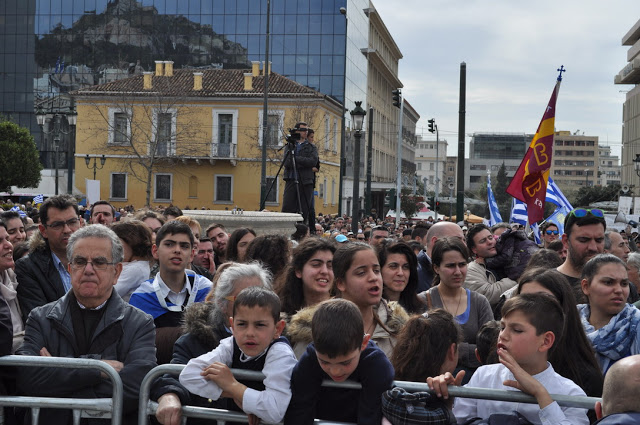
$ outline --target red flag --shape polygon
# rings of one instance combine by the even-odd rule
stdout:
[[[526,203],[529,223],[535,223],[543,219],[546,191],[552,160],[556,100],[561,81],[561,75],[564,69],[562,68],[547,107],[534,137],[524,157],[507,190],[510,195]]]

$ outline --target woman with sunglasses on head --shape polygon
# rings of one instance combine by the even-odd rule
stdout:
[[[611,254],[600,254],[589,260],[583,268],[581,287],[588,300],[588,304],[580,304],[578,308],[586,334],[594,349],[603,374],[619,359],[640,353],[640,310],[628,304],[629,284],[627,269],[625,263],[617,257]]]
[[[435,275],[432,288],[418,296],[425,301],[429,309],[442,308],[451,314],[461,326],[463,331],[463,341],[459,346],[459,358],[458,367],[467,370],[465,378],[470,379],[472,373],[480,364],[475,355],[475,348],[476,336],[481,326],[494,319],[490,304],[486,297],[474,291],[469,290],[463,287],[467,273],[467,261],[469,254],[466,245],[459,238],[448,237],[436,240],[432,252],[432,262]]]
[[[563,274],[567,279],[572,287],[578,304],[585,304],[587,300],[581,288],[583,267],[592,258],[604,251],[605,236],[606,224],[603,211],[598,209],[575,208],[566,216],[564,226],[564,233],[562,236],[562,241],[567,247],[567,257],[565,261],[557,270]]]

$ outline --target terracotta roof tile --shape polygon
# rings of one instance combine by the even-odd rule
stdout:
[[[144,91],[143,84],[143,75],[135,76],[120,80],[85,88],[72,92],[73,95],[81,96],[102,95],[122,95],[122,93],[134,93],[140,96],[157,96],[206,97],[236,97],[259,98],[263,97],[264,76],[253,77],[253,90],[244,91],[244,74],[251,70],[194,70],[183,69],[174,71],[174,75],[170,77],[162,76],[152,76],[152,88]],[[269,97],[276,98],[304,97],[309,98],[324,98],[325,96],[319,92],[309,88],[279,74],[273,73],[269,76]],[[194,72],[203,72],[202,90],[193,90]]]

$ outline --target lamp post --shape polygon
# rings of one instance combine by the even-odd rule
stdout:
[[[339,189],[338,204],[338,214],[342,216],[342,208],[343,186],[346,167],[346,136],[345,132],[346,128],[346,121],[345,117],[346,109],[346,93],[347,45],[348,40],[347,38],[348,24],[347,11],[345,7],[340,7],[340,12],[345,18],[345,34],[344,55],[343,78],[343,98],[341,114],[341,129],[340,152]]]
[[[351,112],[353,127],[355,131],[354,160],[354,171],[353,194],[352,225],[352,231],[356,236],[358,232],[359,211],[360,209],[359,200],[359,189],[360,155],[360,145],[364,120],[366,112],[361,106],[362,102],[357,100],[355,103],[356,107]]]
[[[93,165],[91,168],[90,163],[91,158],[89,154],[88,153],[85,157],[85,163],[88,169],[93,169],[93,180],[97,179],[96,178],[96,171],[101,169],[105,166],[106,159],[105,155],[100,156],[100,162],[101,166],[97,168],[97,158],[95,155],[93,158]]]
[[[640,176],[640,154],[636,154],[636,158],[633,160],[634,164],[634,169],[639,178]]]
[[[55,195],[59,195],[59,177],[58,173],[59,167],[59,153],[61,138],[62,135],[70,136],[66,139],[75,139],[75,129],[77,122],[77,115],[73,101],[72,99],[67,111],[58,111],[54,113],[47,113],[40,105],[36,110],[36,116],[37,122],[41,129],[42,140],[41,147],[44,143],[44,134],[53,133],[54,153],[55,183]],[[67,143],[67,170],[68,174],[67,187],[67,193],[72,195],[73,183],[73,162],[72,160],[75,143]],[[53,122],[53,131],[49,131],[44,127],[48,120]],[[62,121],[64,117],[69,128],[69,132],[62,129]]]

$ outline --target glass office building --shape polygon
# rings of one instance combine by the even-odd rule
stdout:
[[[31,129],[41,150],[41,158],[46,168],[51,168],[53,148],[50,132],[42,136],[35,119],[34,109],[39,107],[48,112],[67,112],[70,107],[68,92],[84,86],[99,84],[140,72],[153,70],[155,60],[173,60],[175,68],[194,67],[250,68],[251,61],[265,61],[267,0],[1,0],[0,5],[0,113]],[[361,100],[366,105],[366,86],[367,61],[359,49],[367,47],[369,22],[363,10],[368,7],[368,0],[271,0],[270,57],[273,71],[342,101],[346,90],[346,109],[353,109],[353,100]],[[69,137],[63,137],[59,150],[69,150]],[[58,166],[65,168],[67,163],[60,158]],[[347,9],[346,17],[340,13],[341,6]]]

